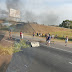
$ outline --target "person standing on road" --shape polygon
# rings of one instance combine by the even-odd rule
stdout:
[[[23,34],[21,30],[20,32],[20,40],[24,39],[23,38]]]
[[[23,39],[23,32],[22,34],[22,41]]]
[[[37,35],[38,37],[38,32]]]
[[[12,39],[11,30],[9,32],[9,39]]]
[[[46,41],[47,43],[48,36],[46,33]]]
[[[65,43],[66,43],[65,46],[67,46],[68,40],[68,36],[66,36]]]
[[[33,32],[33,38],[35,36],[35,32]]]

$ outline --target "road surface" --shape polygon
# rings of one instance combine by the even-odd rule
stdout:
[[[50,47],[45,46],[41,45],[40,47],[30,48],[22,48],[22,51],[14,54],[12,59],[6,72],[72,72],[72,53],[70,52],[64,51]]]

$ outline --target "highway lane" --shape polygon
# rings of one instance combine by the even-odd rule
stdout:
[[[42,45],[42,46],[34,48],[22,48],[22,51],[14,54],[10,64],[9,65],[9,66],[6,72],[72,72],[72,53],[66,52],[68,51],[63,51],[58,49],[54,49],[50,47],[47,47]]]

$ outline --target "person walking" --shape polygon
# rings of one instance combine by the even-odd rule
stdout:
[[[51,37],[49,33],[49,36],[47,38],[47,45],[51,46],[50,45]]]
[[[68,36],[66,36],[65,42],[65,46],[67,46],[68,40]]]

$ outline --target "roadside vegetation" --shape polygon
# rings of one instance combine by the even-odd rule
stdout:
[[[60,27],[68,28],[72,29],[72,21],[70,20],[66,20],[62,22],[59,26]]]
[[[26,48],[31,46],[27,44],[26,45],[26,41],[22,40],[19,42],[15,42],[13,47],[14,53],[21,51],[22,51],[21,48]]]
[[[0,55],[12,55],[12,54],[17,52],[22,51],[21,48],[26,48],[31,46],[27,45],[25,41],[23,40],[18,43],[18,41],[17,43],[16,41],[12,47],[5,47],[1,45],[0,46]]]
[[[57,39],[60,40],[65,40],[66,36],[68,36],[70,42],[71,40],[72,42],[72,30],[68,30],[70,31],[63,31],[53,32],[49,33],[52,35],[53,34],[58,36]]]
[[[5,47],[1,45],[0,46],[0,55],[12,55],[13,53],[13,48],[11,47]]]

